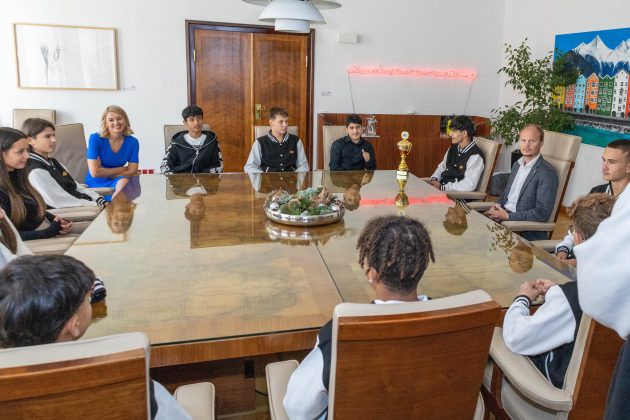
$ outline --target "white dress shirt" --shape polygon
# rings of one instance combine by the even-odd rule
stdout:
[[[507,200],[504,206],[505,209],[511,212],[515,212],[517,203],[524,183],[532,168],[540,157],[540,153],[528,163],[526,165],[524,162],[524,157],[522,157],[517,161],[520,166],[518,171],[511,186],[511,188],[508,194]]]
[[[244,172],[249,173],[262,173],[261,164],[261,148],[258,140],[255,140],[244,168]],[[299,139],[297,145],[297,153],[296,172],[309,172],[309,166],[301,139]],[[269,135],[275,142],[281,143],[271,135]],[[288,132],[285,138],[288,137]]]

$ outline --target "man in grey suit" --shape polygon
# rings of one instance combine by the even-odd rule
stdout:
[[[519,133],[519,147],[523,156],[513,165],[512,170],[507,186],[497,201],[485,214],[492,219],[498,222],[505,221],[531,221],[544,222],[548,221],[554,206],[558,184],[558,178],[555,170],[540,154],[544,139],[544,132],[541,127],[535,124],[528,124]],[[534,240],[547,239],[547,232],[525,231],[519,234],[527,240]]]

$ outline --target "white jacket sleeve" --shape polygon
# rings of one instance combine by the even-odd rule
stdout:
[[[545,295],[545,302],[532,316],[528,306],[521,299],[517,299],[510,307],[505,315],[503,327],[503,336],[506,346],[514,353],[530,356],[540,354],[558,347],[563,344],[573,342],[576,325],[575,318],[568,302],[560,287],[552,286]]]
[[[466,169],[464,177],[462,180],[448,183],[443,185],[441,189],[443,191],[474,191],[476,188],[484,168],[484,163],[483,158],[479,155],[470,156],[466,164]]]
[[[437,169],[436,169],[431,177],[433,180],[433,178],[439,181],[441,179],[441,175],[446,169],[446,162],[448,151],[449,150],[447,150],[442,161],[439,163]]]
[[[613,329],[625,340],[630,334],[630,277],[630,259],[628,255],[628,247],[630,243],[630,189],[626,188],[618,197],[610,217],[600,223],[594,236],[574,247],[574,252],[578,261],[577,268],[579,302],[583,311],[599,322]]]
[[[319,343],[319,337],[316,346],[306,357],[291,376],[287,388],[287,392],[283,401],[284,408],[288,416],[291,420],[310,420],[320,418],[325,418],[328,404],[328,392],[324,386],[322,376],[324,363],[322,354],[320,350],[317,346]]]
[[[309,167],[302,141],[300,140],[299,139],[297,146],[298,155],[297,158],[297,163],[296,172],[307,172],[309,171]]]
[[[255,140],[254,144],[253,144],[247,161],[244,167],[244,172],[249,173],[259,173],[263,172],[261,168],[261,150],[259,142]]]
[[[99,205],[94,201],[76,198],[65,191],[53,178],[48,171],[41,169],[34,169],[29,173],[28,178],[33,187],[41,194],[46,204],[53,208],[63,208],[88,206],[93,207]]]
[[[572,250],[574,246],[574,236],[569,231],[567,234],[561,242],[557,244],[555,250],[556,254],[561,251],[565,251],[568,255]]]

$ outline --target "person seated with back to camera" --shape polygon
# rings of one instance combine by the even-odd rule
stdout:
[[[29,118],[23,123],[22,130],[28,137],[30,151],[27,166],[29,182],[40,194],[48,206],[52,208],[95,207],[104,207],[105,201],[99,194],[81,185],[74,180],[64,165],[49,155],[55,151],[57,143],[55,136],[55,126],[49,121],[38,118]]]
[[[604,150],[602,157],[602,169],[603,179],[608,182],[591,188],[590,193],[605,193],[616,197],[623,192],[630,181],[630,140],[620,139],[610,142]],[[569,231],[562,241],[558,243],[555,249],[556,257],[570,264],[575,265],[575,258],[573,254],[574,238],[572,233]]]
[[[346,129],[347,135],[334,141],[331,146],[329,167],[331,171],[351,171],[376,170],[377,168],[374,148],[371,143],[367,142],[362,136],[363,129],[361,117],[355,114],[347,115],[346,122]]]
[[[488,211],[483,213],[496,222],[509,221],[523,221],[544,222],[548,221],[553,210],[559,183],[556,171],[540,154],[544,143],[544,130],[537,124],[528,124],[523,127],[519,134],[519,146],[522,157],[514,164],[506,187],[501,195]],[[547,239],[549,232],[527,231],[518,233],[527,241]]]
[[[0,206],[18,231],[21,238],[26,241],[30,240],[51,238],[69,233],[72,228],[72,223],[58,216],[54,216],[46,211],[46,205],[42,197],[34,187],[30,184],[26,167],[28,160],[28,150],[29,142],[25,133],[12,128],[0,128],[0,148],[1,152],[0,165]],[[49,225],[45,228],[40,228],[45,222]]]
[[[578,299],[578,282],[572,281],[559,285],[547,279],[539,279],[534,282],[522,282],[517,296],[505,315],[503,327],[503,336],[506,346],[512,351],[529,357],[537,368],[551,384],[558,388],[562,388],[583,312]],[[600,222],[609,217],[615,201],[611,195],[600,193],[593,193],[579,199],[574,202],[570,210],[573,225],[576,245],[589,239],[595,232]],[[530,305],[540,296],[544,296],[545,301],[532,316],[530,313]],[[607,287],[604,283],[600,287]]]
[[[417,287],[430,261],[435,260],[430,236],[421,222],[410,218],[397,216],[381,216],[368,221],[358,239],[357,246],[359,253],[358,262],[366,274],[368,282],[376,294],[375,304],[388,304],[429,300],[426,295],[417,296]],[[323,326],[318,335],[314,349],[310,352],[290,377],[283,405],[290,419],[323,419],[327,416],[332,340],[332,320]]]
[[[451,144],[444,157],[431,177],[429,184],[442,191],[474,191],[477,187],[478,182],[484,169],[484,157],[483,153],[474,140],[475,126],[472,120],[466,116],[457,116],[451,121],[450,132]]]
[[[223,173],[223,159],[218,140],[214,132],[207,130],[203,130],[204,118],[203,111],[199,106],[191,105],[182,110],[183,123],[187,130],[180,131],[173,135],[170,144],[162,161],[160,169],[162,174],[193,173]]]
[[[10,348],[32,346],[77,340],[83,336],[92,322],[92,307],[90,303],[93,285],[96,280],[93,272],[81,262],[72,257],[63,255],[40,255],[36,256],[24,256],[11,261],[0,273],[0,348]],[[150,410],[152,419],[189,419],[191,418],[161,384],[149,380]]]
[[[288,133],[288,121],[289,117],[288,113],[285,109],[278,107],[274,107],[269,112],[269,118],[270,130],[267,134],[256,139],[251,149],[244,171],[248,173],[275,172],[309,172],[309,167],[302,142],[298,136]]]

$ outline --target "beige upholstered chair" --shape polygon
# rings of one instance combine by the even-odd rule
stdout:
[[[254,126],[254,131],[255,139],[265,135],[269,132],[270,128],[270,126]],[[288,126],[288,133],[291,134],[299,136],[298,131],[298,127],[296,126]]]
[[[498,155],[502,145],[495,141],[479,137],[475,137],[475,142],[484,154],[484,168],[475,190],[470,192],[447,192],[448,196],[453,199],[476,200],[483,200],[486,198],[488,189],[489,181],[495,168]]]
[[[581,142],[581,137],[560,133],[545,130],[545,140],[541,152],[544,158],[556,171],[559,182],[556,197],[552,211],[548,220],[544,222],[524,221],[506,221],[502,224],[514,232],[529,231],[542,231],[551,233],[555,229],[555,224],[571,173],[575,163]],[[485,211],[494,203],[486,202],[474,202],[469,204],[471,209],[479,211]]]
[[[345,126],[322,126],[323,131],[322,138],[323,143],[322,147],[323,155],[323,170],[329,170],[330,159],[330,155],[331,147],[334,141],[347,135],[347,131]]]
[[[559,389],[551,385],[537,369],[528,357],[515,354],[508,349],[503,340],[501,328],[495,328],[490,351],[492,361],[488,363],[484,376],[482,392],[486,406],[494,414],[495,418],[542,419],[557,419],[576,418],[593,419],[603,417],[609,385],[616,360],[622,341],[615,332],[583,315],[579,328],[573,353],[567,371],[563,388]]]
[[[53,418],[76,419],[99,417],[149,419],[149,341],[144,333],[127,333],[86,340],[0,350],[0,409],[4,418]],[[214,419],[214,386],[208,383],[181,386],[175,393],[177,400],[194,419],[209,420]]]
[[[186,130],[186,126],[181,124],[177,125],[164,125],[164,137],[165,151],[170,144],[172,137],[178,132]],[[207,123],[202,126],[202,130],[206,131],[210,131],[210,127]]]
[[[479,392],[493,329],[499,318],[500,308],[485,292],[479,290],[463,294],[424,302],[378,305],[343,303],[336,306],[333,316],[332,349],[328,407],[328,419],[369,418],[482,418],[483,410]],[[296,361],[270,363],[266,369],[271,418],[277,420],[288,418],[282,403],[290,375],[298,366]]]
[[[36,255],[43,254],[64,254],[69,249],[79,236],[76,234],[69,234],[65,235],[46,239],[38,239],[26,241],[24,242],[27,248]]]
[[[53,109],[13,109],[13,127],[20,130],[25,120],[29,118],[41,118],[46,120],[54,124],[56,116],[56,111]]]
[[[87,147],[83,126],[81,123],[61,125],[55,126],[55,132],[57,140],[57,146],[55,151],[51,156],[60,161],[68,170],[74,179],[79,183],[83,183],[87,174],[88,170],[86,155]],[[110,188],[92,188],[92,190],[102,195],[109,194],[114,190]]]

